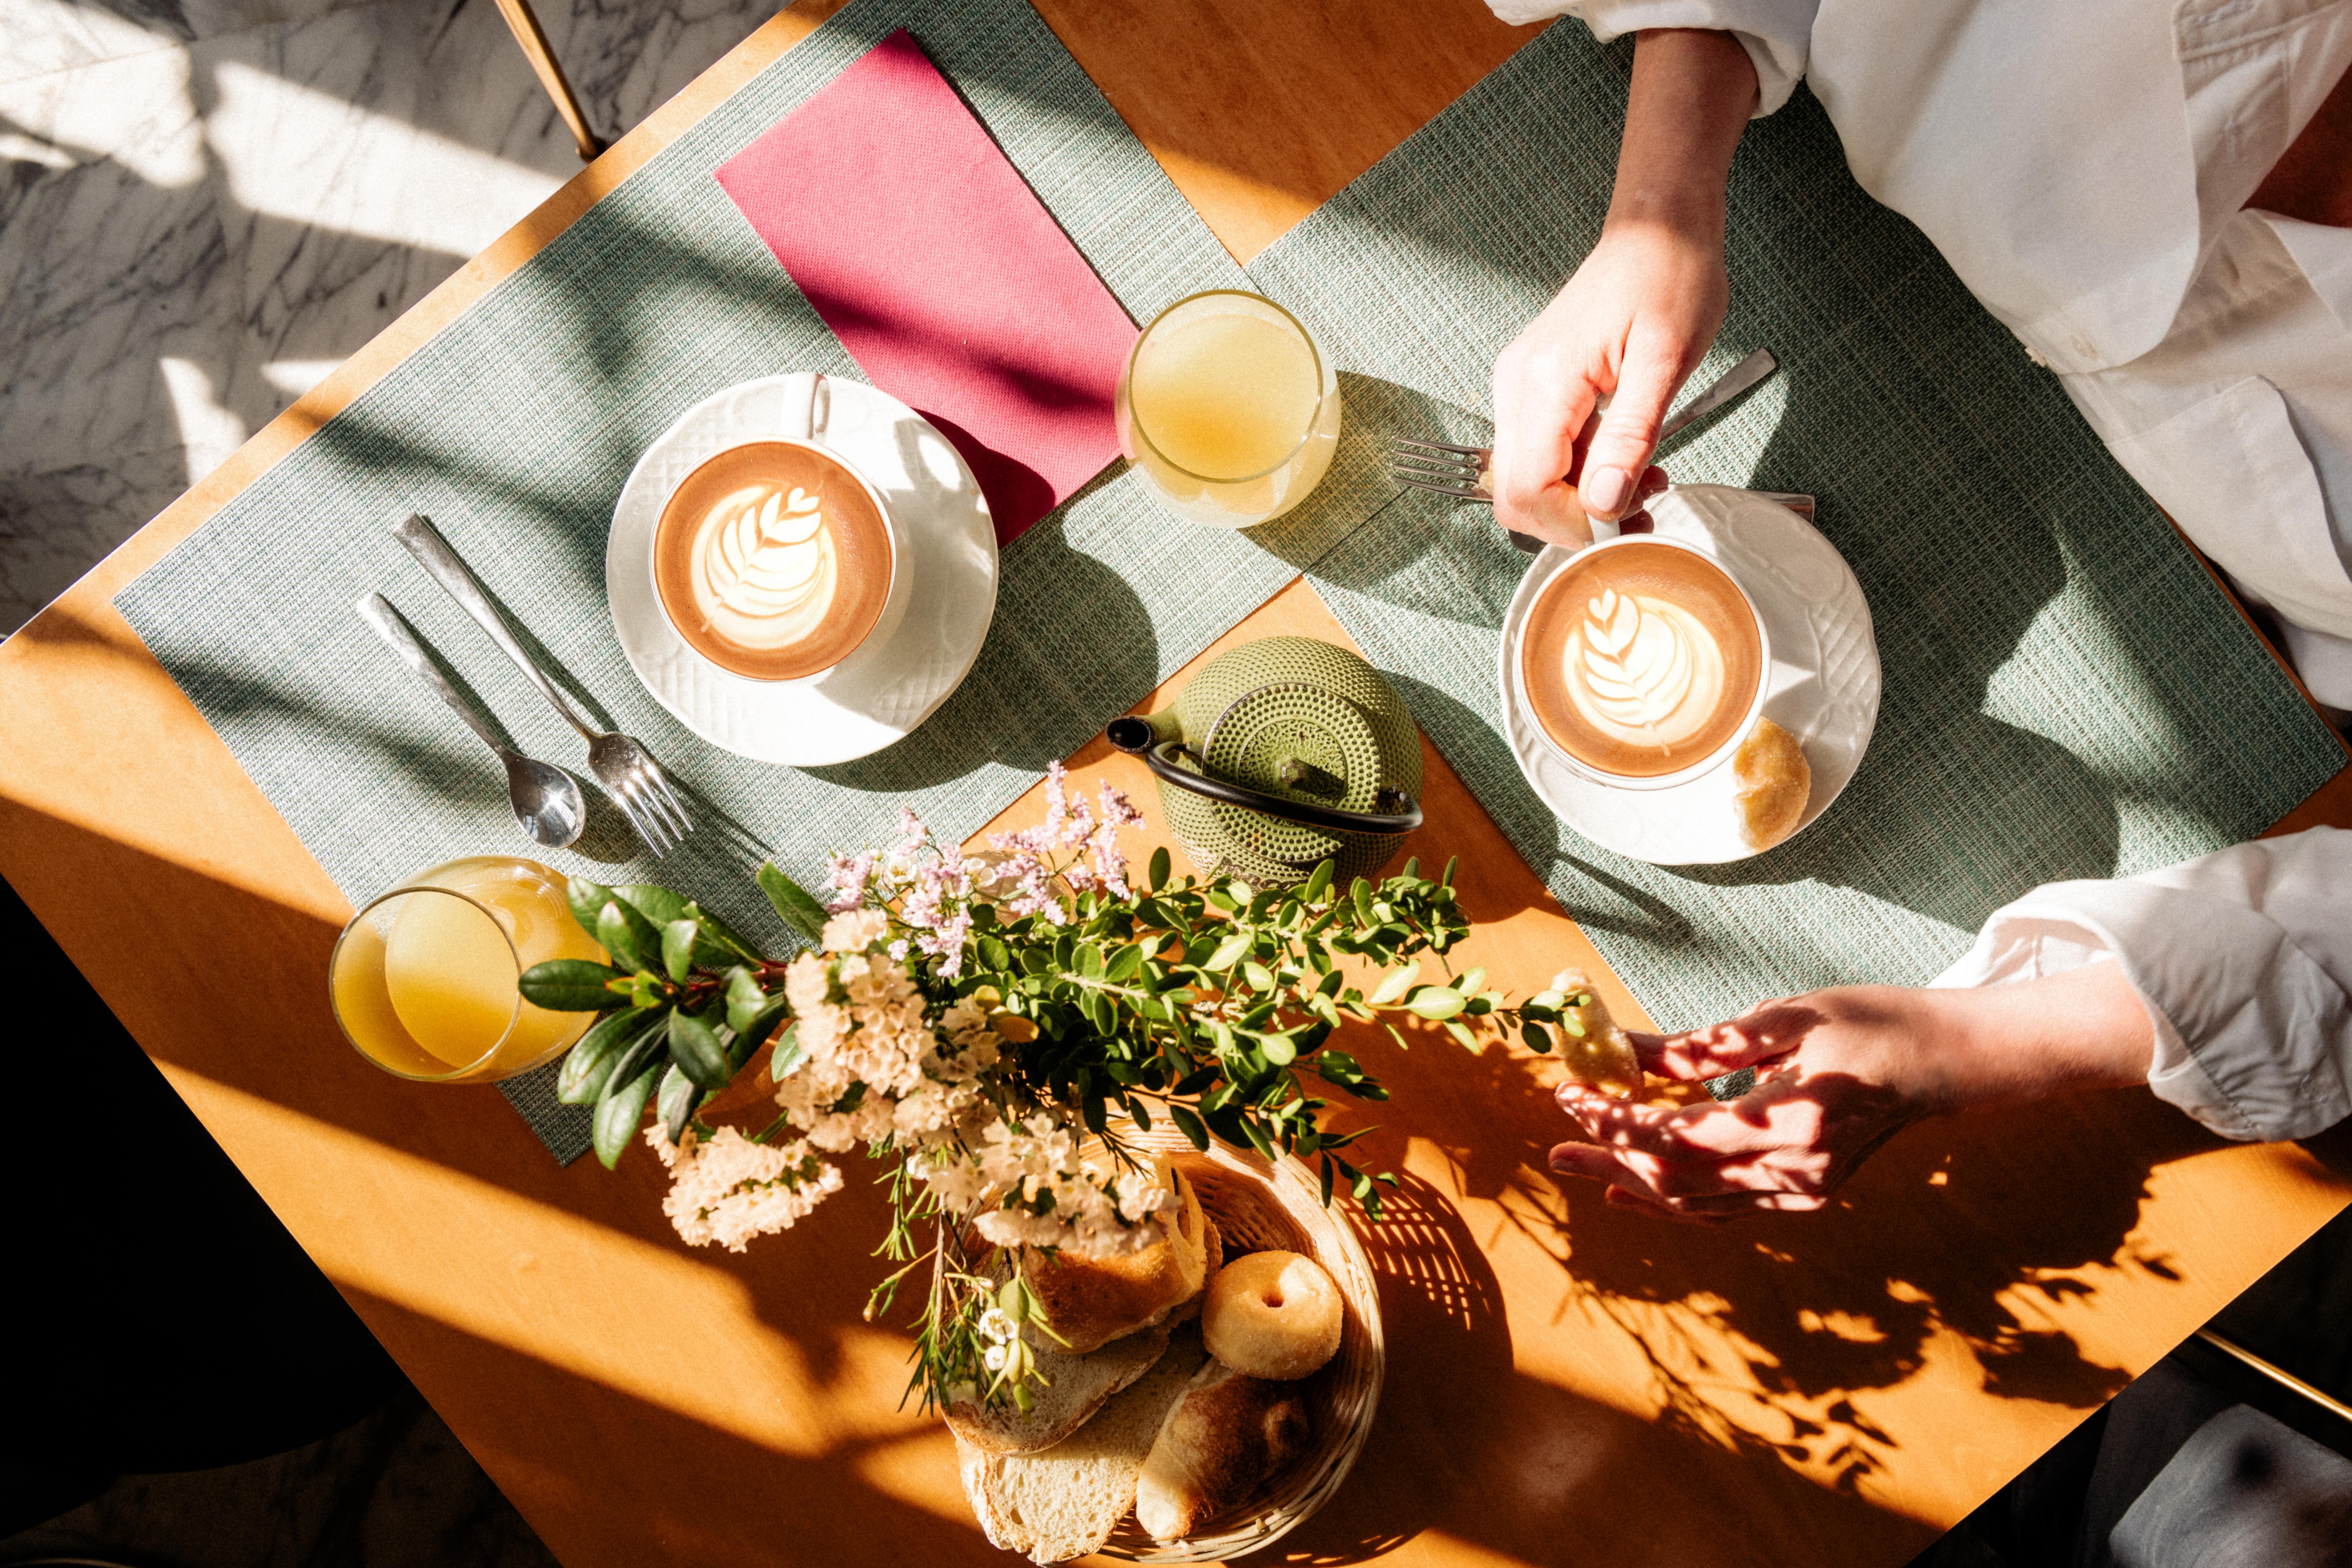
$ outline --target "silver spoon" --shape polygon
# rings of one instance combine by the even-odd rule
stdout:
[[[580,838],[587,822],[584,800],[578,781],[559,767],[516,752],[503,742],[466,697],[451,685],[381,594],[372,592],[356,602],[355,609],[409,668],[427,683],[472,731],[499,755],[507,772],[511,809],[520,826],[537,843],[550,848],[569,847]]]

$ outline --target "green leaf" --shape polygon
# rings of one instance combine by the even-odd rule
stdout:
[[[1280,1159],[1280,1150],[1255,1116],[1240,1118],[1241,1127],[1250,1144],[1269,1161]]]
[[[1462,1011],[1465,999],[1457,992],[1444,986],[1432,985],[1420,988],[1406,1003],[1407,1009],[1422,1018],[1438,1022],[1452,1019]]]
[[[1169,1107],[1171,1116],[1179,1129],[1198,1151],[1206,1152],[1210,1144],[1209,1134],[1199,1115],[1184,1105],[1171,1103]]]
[[[1370,886],[1360,876],[1351,884],[1350,898],[1360,925],[1370,926],[1380,923],[1373,920],[1371,890]]]
[[[1410,963],[1387,976],[1369,999],[1374,1005],[1385,1005],[1396,1002],[1415,984],[1421,972],[1418,962]]]
[[[600,1162],[610,1170],[635,1137],[660,1070],[659,1064],[648,1066],[616,1089],[610,1087],[595,1110],[593,1129],[593,1148]]]
[[[694,902],[687,904],[687,913],[700,922],[702,942],[698,946],[697,963],[703,967],[720,968],[730,959],[757,963],[761,955],[740,935],[718,916]]]
[[[725,1088],[732,1074],[725,1047],[710,1026],[683,1012],[672,1012],[668,1026],[668,1045],[671,1057],[690,1079],[705,1089],[715,1090]]]
[[[691,917],[683,917],[663,927],[661,938],[661,954],[664,967],[672,980],[683,984],[690,978],[700,930],[698,922]]]
[[[806,1058],[807,1051],[797,1037],[797,1019],[787,1026],[776,1040],[769,1069],[771,1079],[779,1082],[792,1075]]]
[[[1539,1054],[1549,1054],[1553,1047],[1553,1042],[1549,1034],[1540,1023],[1530,1020],[1524,1023],[1522,1026],[1523,1037],[1530,1048]]]
[[[688,900],[667,888],[648,884],[614,885],[609,891],[610,895],[630,905],[656,927],[665,926],[687,914],[690,907]]]
[[[1100,947],[1091,941],[1079,944],[1076,953],[1078,973],[1089,978],[1103,976],[1106,967],[1105,958]]]
[[[1456,1019],[1444,1021],[1443,1027],[1464,1047],[1475,1050],[1476,1047],[1475,1037],[1468,1027]]]
[[[1234,931],[1227,936],[1215,949],[1203,967],[1213,971],[1223,971],[1244,957],[1251,949],[1254,942],[1249,932]]]
[[[1452,889],[1459,857],[1449,857],[1439,880],[1441,886],[1447,889]]]
[[[787,928],[814,945],[820,942],[827,916],[823,907],[793,880],[780,870],[772,860],[761,864],[755,879]]]
[[[522,996],[536,1006],[553,1011],[601,1011],[614,1005],[619,997],[607,984],[630,979],[626,972],[586,960],[552,960],[530,966],[519,979]]]
[[[704,1093],[673,1061],[661,1077],[656,1100],[656,1113],[670,1144],[679,1143],[688,1120],[701,1100]]]
[[[1323,1206],[1328,1207],[1331,1200],[1334,1178],[1334,1163],[1327,1154],[1321,1159],[1318,1189],[1319,1201]]]
[[[1452,982],[1453,988],[1466,996],[1475,996],[1485,991],[1487,970],[1482,966],[1470,969]]]
[[[1264,1036],[1260,1041],[1260,1048],[1268,1062],[1276,1068],[1288,1067],[1297,1059],[1298,1046],[1297,1040],[1290,1033]]]
[[[1000,940],[993,937],[982,937],[978,943],[980,956],[988,969],[998,972],[1009,970],[1013,963],[1011,950]]]
[[[1143,1100],[1130,1099],[1124,1103],[1131,1118],[1140,1131],[1149,1133],[1152,1127],[1152,1120]]]
[[[566,1104],[592,1103],[601,1093],[605,1081],[635,1030],[642,1026],[642,1019],[633,1011],[617,1011],[595,1021],[566,1055],[557,1080],[557,1099]]]
[[[1131,943],[1122,948],[1111,957],[1104,972],[1107,980],[1116,983],[1122,983],[1134,977],[1142,970],[1145,959],[1145,951],[1141,945]]]
[[[567,902],[576,921],[591,938],[597,936],[597,919],[603,906],[616,897],[613,889],[579,877],[567,878],[566,889]]]
[[[1165,846],[1154,849],[1149,863],[1147,881],[1150,890],[1156,893],[1167,885],[1171,868],[1171,858]]]
[[[616,898],[608,900],[597,913],[595,931],[598,942],[620,965],[634,971],[654,971],[660,963],[661,939],[659,931],[631,906]]]
[[[1335,870],[1335,860],[1327,858],[1317,867],[1305,886],[1302,896],[1305,901],[1310,904],[1319,902],[1331,885]]]
[[[1275,986],[1274,975],[1262,965],[1255,962],[1245,962],[1242,966],[1244,979],[1253,991],[1263,993],[1273,990]]]

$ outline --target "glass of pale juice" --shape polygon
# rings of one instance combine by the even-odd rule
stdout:
[[[574,1043],[593,1019],[593,1014],[543,1010],[522,998],[518,982],[526,968],[551,959],[606,960],[603,949],[583,931],[568,908],[564,877],[546,866],[513,857],[463,858],[434,868],[370,902],[345,926],[331,958],[331,994],[337,1019],[350,1042],[371,1062],[400,1077],[429,1082],[476,1082],[507,1078],[541,1065]]]
[[[1319,482],[1331,462],[1341,424],[1342,405],[1335,370],[1307,327],[1273,301],[1244,290],[1213,290],[1190,296],[1167,308],[1146,327],[1131,351],[1117,387],[1115,414],[1121,451],[1143,470],[1162,504],[1188,521],[1240,528],[1276,518],[1298,504]]]

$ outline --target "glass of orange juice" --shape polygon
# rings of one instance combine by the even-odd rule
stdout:
[[[1298,504],[1323,478],[1335,451],[1343,412],[1335,369],[1305,325],[1272,301],[1244,290],[1211,290],[1181,299],[1158,315],[1137,340],[1117,385],[1115,415],[1121,450],[1144,471],[1160,502],[1189,521],[1237,528],[1272,520]]]
[[[331,992],[335,1014],[348,1039],[369,1061],[401,1077],[429,1082],[475,1082],[507,1078],[541,1065],[570,1047],[593,1020],[593,1014],[543,1010],[522,998],[518,982],[526,968],[551,959],[605,960],[604,950],[580,928],[568,905],[563,876],[546,866],[513,857],[463,858],[434,868],[367,904],[344,928],[331,959]]]

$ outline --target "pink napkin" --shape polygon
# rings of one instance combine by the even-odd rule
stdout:
[[[1000,543],[1009,542],[1103,469],[1118,455],[1112,416],[1114,384],[1138,329],[959,97],[905,30],[897,31],[716,172],[721,185],[872,383],[921,412],[950,439],[974,471],[989,501]]]

